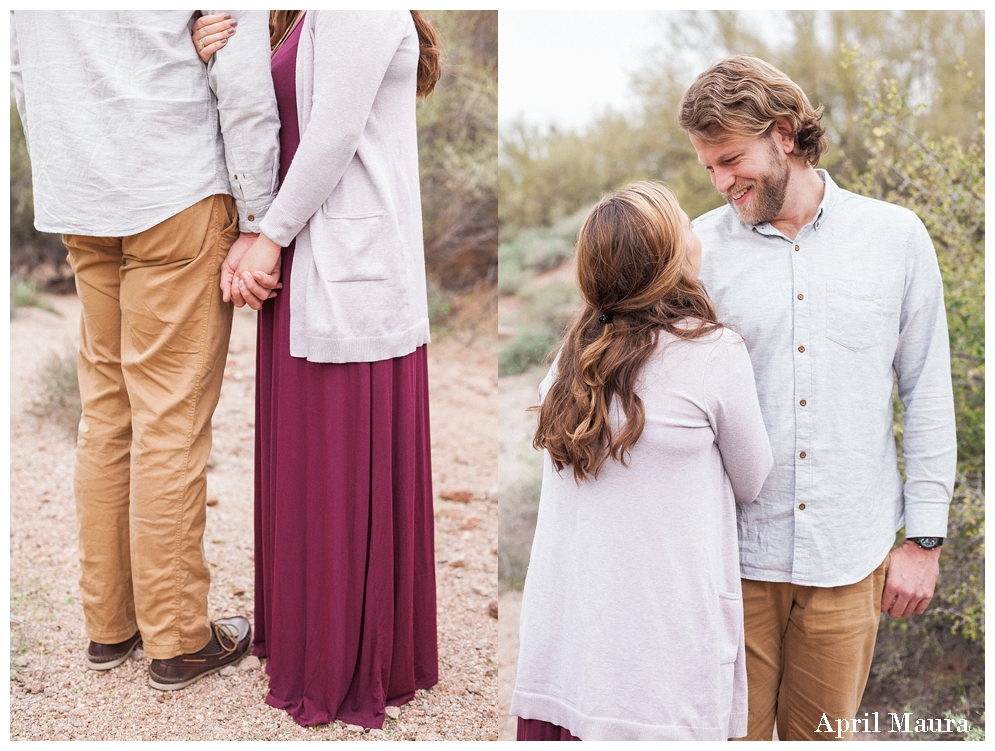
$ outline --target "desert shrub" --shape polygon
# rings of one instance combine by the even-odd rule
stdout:
[[[558,335],[544,328],[527,326],[519,329],[516,335],[499,351],[499,375],[503,376],[516,374],[524,372],[543,363],[551,349],[555,346],[558,340]]]
[[[10,281],[10,317],[14,317],[18,308],[33,307],[54,312],[54,308],[40,296],[37,282],[32,279],[25,279],[15,275]]]
[[[431,11],[428,16],[439,32],[443,51],[443,73],[433,95],[418,107],[418,130],[426,261],[430,273],[444,288],[465,289],[484,279],[493,285],[497,276],[497,11]]]
[[[36,394],[32,401],[29,411],[36,416],[50,421],[66,430],[70,435],[74,435],[78,427],[82,411],[77,372],[77,356],[74,352],[62,355],[52,354],[40,369],[35,380],[35,388]]]
[[[541,484],[538,477],[532,480],[501,488],[499,504],[499,579],[503,584],[520,589],[523,585],[527,571],[538,511],[539,496]]]
[[[39,232],[34,227],[33,197],[31,168],[21,121],[12,99],[10,106],[11,130],[10,137],[10,275],[16,277],[60,289],[71,289],[72,272],[65,262],[66,251],[58,235]]]
[[[940,558],[940,575],[932,603],[925,614],[900,621],[882,616],[869,686],[872,692],[885,693],[893,700],[904,698],[918,716],[941,717],[945,712],[967,718],[974,726],[967,737],[983,737],[984,731],[984,419],[984,138],[983,93],[974,84],[969,71],[961,65],[961,87],[975,96],[977,111],[973,130],[963,137],[934,137],[924,130],[921,119],[930,103],[913,104],[900,85],[851,50],[843,59],[861,75],[864,106],[862,164],[846,161],[840,183],[851,190],[910,208],[923,220],[934,243],[943,280],[951,354],[951,366],[957,424],[958,472],[949,517],[947,537]],[[896,398],[895,433],[902,451],[902,407]]]

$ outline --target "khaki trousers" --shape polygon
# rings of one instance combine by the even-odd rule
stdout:
[[[881,613],[880,609],[888,563],[887,556],[880,566],[863,580],[851,585],[827,588],[742,579],[749,703],[748,736],[740,740],[772,740],[775,720],[779,740],[838,740],[836,719],[855,719],[869,673]],[[827,733],[823,712],[834,732]],[[852,734],[843,732],[843,739],[849,740]]]
[[[79,528],[82,601],[89,639],[103,644],[118,643],[140,630],[146,654],[157,660],[201,650],[211,638],[207,604],[210,576],[201,544],[206,520],[206,467],[211,447],[211,419],[219,397],[231,331],[232,307],[222,301],[219,286],[221,263],[238,234],[236,209],[230,196],[217,195],[205,199],[148,230],[129,237],[64,236],[82,305],[78,369],[83,411],[79,428],[75,472],[75,491]]]

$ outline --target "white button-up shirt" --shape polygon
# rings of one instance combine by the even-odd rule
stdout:
[[[904,524],[907,536],[944,536],[956,467],[955,421],[942,283],[933,245],[923,224],[910,210],[841,190],[823,170],[817,170],[826,187],[817,215],[791,240],[769,224],[743,225],[729,205],[700,216],[692,226],[702,242],[701,276],[721,320],[744,337],[754,366],[761,409],[774,454],[774,467],[755,503],[738,507],[741,571],[743,578],[828,587],[856,583],[876,568],[892,548],[896,531]],[[893,391],[897,374],[897,393],[904,406],[905,484],[898,469],[893,428]]]
[[[206,66],[198,57],[190,37],[195,11],[130,11],[11,11],[11,78],[31,157],[36,227],[39,231],[97,236],[127,236],[146,230],[213,194],[231,194],[236,199],[242,232],[256,232],[274,196],[278,177],[279,122],[270,70],[267,12],[237,10],[238,31]]]

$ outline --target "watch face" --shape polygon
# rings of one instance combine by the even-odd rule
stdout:
[[[936,547],[940,544],[941,538],[935,537],[921,537],[912,539],[921,547],[928,550],[934,549]]]

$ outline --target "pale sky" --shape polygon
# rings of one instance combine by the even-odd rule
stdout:
[[[556,124],[562,127],[581,130],[607,106],[625,112],[636,104],[630,84],[632,73],[639,71],[650,58],[650,52],[665,38],[667,11],[655,10],[503,10],[499,10],[499,126],[504,127],[519,116],[536,125]],[[772,40],[785,31],[783,19],[774,11],[743,9]]]
[[[630,74],[639,69],[649,50],[662,33],[662,13],[658,11],[527,11],[501,10],[499,14],[499,50],[500,72],[499,122],[502,126],[521,115],[529,122],[542,125],[554,123],[566,128],[581,128],[607,105],[624,111],[635,103],[629,84]]]

